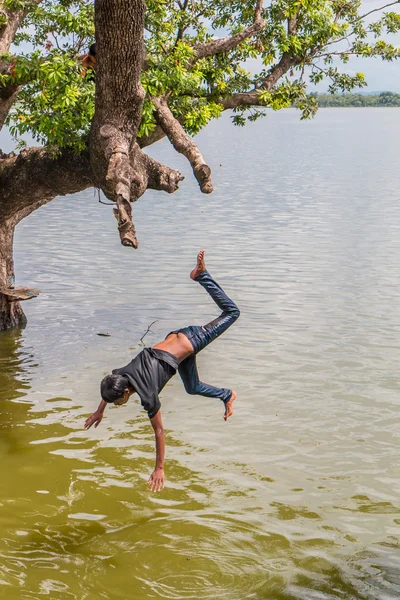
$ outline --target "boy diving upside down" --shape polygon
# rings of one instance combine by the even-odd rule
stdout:
[[[222,311],[221,315],[204,326],[190,326],[170,332],[164,340],[151,348],[145,348],[125,367],[115,369],[101,381],[100,389],[102,400],[97,410],[85,421],[85,429],[89,429],[93,424],[96,428],[102,420],[104,411],[109,402],[119,406],[125,404],[133,393],[138,393],[142,405],[147,412],[155,434],[156,446],[156,466],[148,482],[151,491],[158,491],[164,488],[164,468],[165,446],[163,425],[158,394],[178,370],[187,393],[220,399],[225,405],[224,419],[227,420],[233,413],[233,403],[236,397],[235,391],[212,386],[200,381],[196,364],[196,355],[225,331],[238,319],[240,312],[238,308],[206,270],[204,258],[204,249],[198,254],[196,267],[190,272],[190,277],[201,284]]]

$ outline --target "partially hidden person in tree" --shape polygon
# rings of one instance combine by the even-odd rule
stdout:
[[[88,53],[78,57],[82,64],[82,68],[80,73],[81,77],[85,77],[87,73],[90,80],[94,80],[94,73],[96,69],[96,42],[90,45]],[[17,57],[10,65],[8,70],[9,74],[13,77],[17,76],[15,67],[17,66]],[[45,45],[46,50],[50,50],[52,46],[52,42],[47,41]]]
[[[196,355],[225,331],[238,319],[240,312],[238,308],[211,276],[205,266],[204,249],[198,254],[196,267],[190,272],[190,277],[202,285],[222,311],[221,315],[204,326],[190,326],[170,332],[163,341],[150,348],[143,349],[128,365],[114,370],[101,381],[100,390],[102,399],[96,411],[85,421],[85,429],[89,429],[93,424],[96,428],[100,423],[107,404],[122,405],[126,403],[131,395],[136,392],[139,396],[143,407],[147,412],[155,434],[156,448],[156,466],[147,483],[151,491],[158,491],[164,488],[164,468],[165,446],[163,425],[160,407],[159,393],[178,370],[183,381],[186,392],[192,395],[200,395],[219,399],[225,404],[224,418],[225,422],[233,413],[233,403],[236,398],[236,392],[228,389],[214,387],[200,381],[196,364]]]
[[[87,72],[89,71],[88,75],[92,79],[94,79],[94,72],[96,68],[96,42],[90,45],[88,53],[80,57],[79,57],[81,61],[82,65],[81,76],[85,77]]]

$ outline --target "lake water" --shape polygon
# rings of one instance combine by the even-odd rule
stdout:
[[[111,207],[100,204],[94,191],[55,200],[25,219],[17,229],[15,249],[17,284],[40,288],[41,296],[23,305],[29,321],[25,331],[0,335],[1,462],[0,467],[0,596],[12,600],[94,600],[107,599],[234,600],[395,599],[400,597],[399,367],[400,361],[400,223],[398,141],[400,137],[399,109],[325,109],[311,122],[300,122],[296,111],[282,111],[244,129],[233,128],[226,117],[212,124],[198,138],[202,152],[213,168],[215,193],[202,196],[184,159],[173,152],[165,141],[150,149],[153,155],[187,175],[179,192],[171,196],[150,190],[133,208],[141,248],[137,251],[121,247]],[[206,382],[237,389],[236,412],[227,424],[223,420],[223,406],[215,400],[185,395],[179,376],[172,379],[161,395],[167,441],[166,488],[161,494],[149,494],[145,483],[154,465],[154,439],[148,420],[134,396],[124,408],[110,408],[98,430],[83,431],[84,420],[99,404],[99,380],[113,368],[126,364],[141,348],[140,339],[154,320],[143,342],[151,346],[176,327],[207,322],[218,313],[203,289],[188,278],[198,250],[206,247],[208,268],[241,308],[241,320],[199,356],[199,372]]]

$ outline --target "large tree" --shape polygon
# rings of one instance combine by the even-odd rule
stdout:
[[[384,40],[386,34],[400,31],[400,15],[393,10],[400,0],[382,4],[378,1],[363,13],[361,1],[353,0],[162,0],[127,0],[55,0],[0,0],[0,126],[7,125],[20,143],[19,153],[0,154],[0,330],[24,325],[26,320],[20,305],[8,290],[13,280],[13,236],[16,225],[25,217],[57,196],[75,193],[92,186],[100,188],[114,203],[121,244],[136,248],[138,244],[132,218],[131,203],[139,199],[148,188],[174,193],[182,179],[181,174],[149,157],[142,149],[166,136],[176,150],[187,158],[203,194],[212,192],[211,170],[192,137],[212,119],[230,109],[234,125],[242,125],[263,115],[268,106],[275,110],[294,105],[301,111],[301,119],[314,115],[317,108],[314,94],[308,94],[309,84],[328,79],[330,92],[349,91],[365,84],[363,74],[347,74],[343,68],[351,56],[376,57],[391,61],[399,56],[399,50]],[[84,77],[78,56],[96,39],[97,61],[95,77],[89,71]],[[23,148],[21,137],[28,131],[42,146]],[[257,60],[257,74],[247,72],[245,61],[250,58]]]

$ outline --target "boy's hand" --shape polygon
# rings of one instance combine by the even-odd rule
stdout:
[[[153,472],[149,479],[147,483],[149,486],[150,491],[155,492],[161,491],[164,487],[164,469],[162,468],[156,468]]]
[[[103,412],[97,410],[96,412],[95,412],[90,416],[86,419],[84,427],[85,429],[89,429],[93,424],[96,429],[102,420],[103,416]]]

